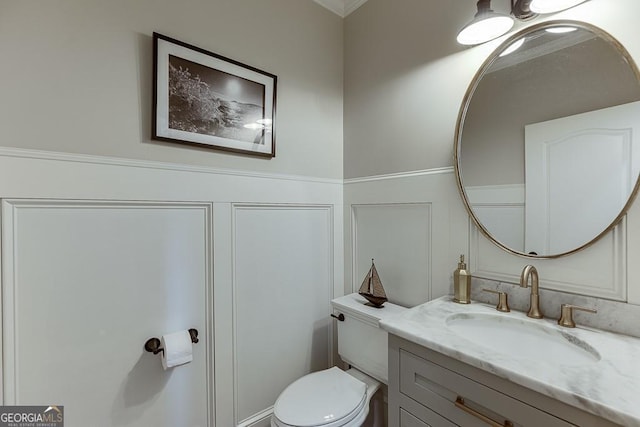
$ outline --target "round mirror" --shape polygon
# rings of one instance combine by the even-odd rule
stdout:
[[[640,168],[640,74],[630,55],[612,36],[591,25],[572,21],[552,21],[532,26],[510,37],[486,60],[469,87],[459,115],[454,148],[456,174],[460,191],[467,210],[482,233],[503,249],[518,255],[547,258],[569,254],[588,246],[617,224],[624,215],[637,191]]]

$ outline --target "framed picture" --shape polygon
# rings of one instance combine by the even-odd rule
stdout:
[[[199,145],[216,149],[267,157],[275,157],[275,109],[277,76],[154,32],[154,105],[152,138],[158,140]]]

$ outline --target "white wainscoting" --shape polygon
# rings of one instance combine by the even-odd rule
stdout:
[[[574,255],[557,260],[537,261],[508,255],[486,239],[474,225],[470,230],[470,242],[471,264],[474,276],[513,283],[519,282],[519,275],[523,261],[540,267],[541,285],[545,288],[621,301],[627,301],[626,253],[627,247],[627,230],[625,219],[616,228],[605,236],[595,245]],[[524,185],[498,185],[466,188],[467,195],[480,221],[505,245],[523,252],[525,247],[524,204]]]
[[[478,220],[489,230],[496,239],[506,246],[524,253],[525,243],[525,190],[524,185],[508,185],[472,186],[465,187],[467,196]]]
[[[211,204],[19,200],[3,200],[3,318],[3,404],[57,404],[65,406],[66,424],[73,426],[91,424],[127,426],[172,425],[201,426],[213,424],[213,346],[213,329],[208,314],[212,312]],[[144,351],[143,346],[147,338],[194,327],[200,332],[200,343],[193,346],[193,363],[163,372],[160,357]]]
[[[524,265],[530,264],[536,266],[540,276],[540,284],[542,288],[620,301],[627,301],[627,261],[626,246],[627,242],[626,221],[624,221],[593,245],[575,254],[559,258],[541,260],[511,255],[500,249],[486,238],[473,226],[470,231],[471,243],[471,267],[474,276],[510,283],[519,283],[521,271]]]
[[[352,215],[352,209],[358,211],[360,206],[378,206],[381,211],[386,205],[405,204],[429,204],[431,226],[430,257],[431,299],[449,293],[452,273],[456,267],[459,254],[467,254],[471,273],[476,277],[517,285],[523,267],[528,264],[534,264],[539,271],[541,288],[640,304],[640,285],[635,284],[640,278],[640,264],[627,261],[640,253],[640,229],[637,225],[640,209],[637,202],[627,217],[616,227],[599,241],[588,248],[575,254],[555,259],[538,260],[510,254],[500,249],[480,233],[468,216],[459,196],[452,167],[433,170],[345,180],[345,280],[347,284],[347,293],[357,289],[362,279],[364,254],[360,254],[362,233],[376,234],[375,226],[365,226],[366,232],[358,222],[357,215]],[[415,305],[422,302],[426,295],[419,296],[415,294],[402,303],[406,305]],[[412,237],[404,246],[407,254],[420,250]],[[396,288],[416,286],[420,288],[423,284],[390,283],[392,298]],[[402,221],[402,213],[385,210],[389,214],[386,222]],[[401,257],[394,257],[390,269],[403,268]],[[503,197],[499,200],[492,196],[481,199],[492,204],[504,203]],[[514,188],[509,197],[509,203],[519,200],[518,189]],[[376,264],[383,263],[384,259],[376,259]],[[403,244],[394,241],[395,247]]]
[[[640,306],[640,262],[636,261],[640,259],[640,202],[637,197],[635,201],[631,206],[626,217],[627,245],[627,259],[625,260],[627,280],[627,302]]]
[[[375,258],[376,265],[389,299],[405,306],[414,306],[429,300],[449,293],[452,272],[457,266],[459,254],[468,254],[468,219],[458,195],[452,167],[436,170],[345,180],[345,187],[345,273],[347,287],[346,292],[357,291],[370,265],[371,258]]]
[[[398,271],[406,262],[401,253],[416,253],[425,264],[414,269],[410,278],[387,282],[393,300],[396,289],[407,289],[405,305],[415,305],[448,293],[459,253],[470,255],[472,274],[516,284],[520,269],[532,260],[504,253],[479,234],[471,224],[459,197],[452,168],[343,181],[212,169],[152,162],[0,148],[0,197],[3,201],[2,228],[3,348],[2,401],[8,404],[30,398],[50,398],[70,412],[82,413],[81,405],[98,405],[107,418],[100,425],[146,426],[151,425],[266,426],[273,402],[248,388],[251,363],[290,357],[274,345],[266,359],[251,339],[253,322],[265,318],[264,342],[279,342],[277,319],[283,306],[317,302],[303,320],[309,330],[321,329],[330,319],[317,317],[328,306],[326,298],[316,300],[318,292],[335,297],[358,289],[365,264],[361,248],[374,245],[376,224],[406,220],[416,225],[417,235],[401,234],[375,244],[398,247],[398,253],[376,255],[383,279],[386,271]],[[540,272],[542,287],[552,287],[587,294],[597,292],[580,286],[594,282],[613,298],[640,304],[640,264],[631,261],[640,255],[640,205],[636,202],[625,222],[593,247],[569,257],[534,262]],[[143,340],[164,333],[181,319],[203,325],[194,363],[166,375],[157,358],[142,352]],[[53,362],[77,361],[76,369],[63,381],[73,381],[89,390],[78,405],[63,401],[77,391],[56,393],[55,382],[31,388],[39,380],[29,372],[43,372]],[[325,338],[300,343],[313,355],[303,363],[314,369],[324,354],[334,354],[331,333]],[[267,281],[254,280],[270,261],[282,268],[299,249],[301,253],[291,277],[269,276]],[[290,300],[280,297],[276,311],[251,298],[252,282],[258,295],[300,291]],[[176,279],[192,277],[199,285],[164,301],[157,287],[175,290]],[[184,419],[155,421],[154,407],[170,395],[172,416],[184,415]],[[69,326],[94,331],[101,339],[61,332],[61,343],[45,333]],[[259,254],[251,239],[258,244],[286,245],[254,263],[261,269],[246,271]],[[266,383],[267,393],[274,396],[284,381],[274,380],[275,372],[255,380]],[[302,361],[300,349],[294,366],[275,365],[283,376],[297,377]],[[183,393],[172,395],[174,388],[199,390],[195,402],[183,403]],[[150,298],[135,320],[131,319],[132,301]],[[84,368],[107,361],[103,369],[83,377]],[[252,232],[245,228],[254,222],[272,225]],[[279,235],[291,218],[295,234]],[[40,340],[56,344],[44,349],[31,347]],[[175,255],[174,238],[187,252]],[[175,315],[154,317],[174,306]],[[184,373],[198,370],[197,378]],[[41,329],[29,323],[35,317]],[[184,232],[171,234],[179,226]],[[295,329],[298,338],[305,334]]]
[[[0,148],[0,197],[3,201],[2,270],[4,357],[2,385],[4,403],[62,404],[71,425],[86,425],[85,412],[94,409],[104,417],[96,423],[107,426],[267,426],[274,400],[286,381],[334,362],[329,300],[344,293],[343,242],[343,181],[215,169],[163,163],[5,148]],[[194,347],[194,363],[165,372],[158,358],[141,350],[146,338],[193,325],[199,328],[202,340]],[[62,367],[49,378],[42,373],[56,366]]]
[[[432,205],[428,203],[414,203],[412,204],[392,204],[352,205],[353,277],[354,286],[358,288],[371,266],[372,259],[376,259],[376,267],[388,297],[392,303],[406,306],[413,305],[414,301],[427,301],[431,299],[432,243],[431,232],[433,227],[431,216]]]
[[[236,403],[235,413],[237,425],[255,425],[255,415],[271,407],[281,392],[293,381],[310,372],[325,369],[330,365],[331,353],[327,343],[332,341],[333,323],[330,317],[333,282],[332,271],[333,258],[332,223],[333,212],[331,206],[292,206],[235,204],[233,208],[234,236],[233,242],[234,342],[235,362],[234,371]]]

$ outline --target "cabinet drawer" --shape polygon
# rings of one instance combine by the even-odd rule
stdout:
[[[556,417],[467,378],[441,366],[401,349],[400,354],[400,392],[405,395],[423,404],[458,425],[486,427],[487,423],[481,420],[477,415],[473,415],[457,407],[455,403],[458,398],[462,398],[466,407],[495,421],[499,425],[503,425],[507,419],[515,426],[548,427],[565,427],[574,425]]]
[[[401,409],[400,412],[400,427],[432,427],[418,419],[418,418],[407,412]]]
[[[410,398],[400,395],[399,405],[397,408],[398,412],[395,414],[390,414],[390,418],[399,419],[401,427],[405,425],[413,425],[413,423],[417,422],[410,417],[417,419],[418,425],[421,426],[425,425],[433,427],[458,427],[458,425],[450,421],[439,414]]]

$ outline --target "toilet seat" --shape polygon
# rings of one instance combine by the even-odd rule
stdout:
[[[306,375],[288,386],[280,395],[274,406],[274,424],[281,427],[336,427],[343,426],[361,415],[364,411],[368,412],[367,384],[334,366],[326,370]]]

